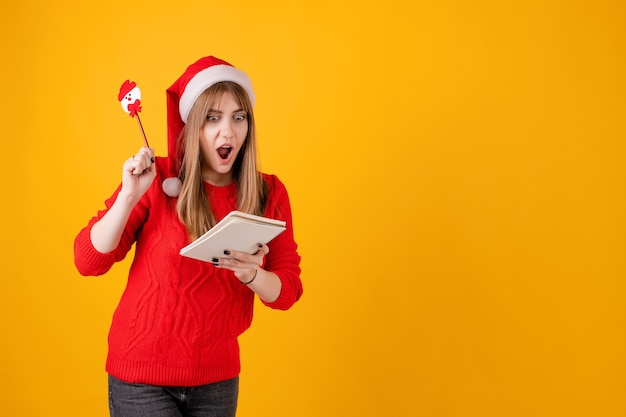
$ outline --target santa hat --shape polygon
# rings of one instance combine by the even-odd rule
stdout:
[[[131,82],[127,79],[122,85],[120,88],[120,91],[118,95],[118,101],[122,101],[123,98],[136,87],[136,83],[135,82]]]
[[[253,106],[255,97],[250,78],[243,72],[227,62],[209,55],[189,66],[181,77],[166,91],[167,100],[168,150],[168,176],[163,182],[162,186],[165,193],[171,197],[177,197],[182,185],[179,176],[181,161],[178,159],[182,157],[178,149],[178,138],[187,121],[190,112],[198,97],[209,87],[219,82],[230,81],[237,83],[246,91]]]

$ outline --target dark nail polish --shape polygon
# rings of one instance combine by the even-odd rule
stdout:
[[[212,258],[211,262],[212,261],[214,263],[218,263],[219,261],[219,259],[217,258]]]
[[[230,255],[231,252],[228,250],[224,250],[224,254],[226,255]]]
[[[257,245],[260,249],[261,247],[262,249],[263,245],[262,243],[258,243]]]

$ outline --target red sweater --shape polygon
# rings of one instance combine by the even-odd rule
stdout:
[[[120,188],[106,202],[106,208],[98,213],[78,235],[74,242],[75,264],[81,275],[101,275],[107,272],[115,262],[122,260],[136,242],[134,262],[130,268],[127,285],[115,312],[109,334],[109,348],[106,369],[113,376],[128,382],[167,386],[192,386],[206,384],[236,377],[240,371],[238,336],[250,326],[253,314],[254,293],[234,276],[232,271],[214,268],[212,264],[180,256],[179,249],[191,242],[186,229],[177,216],[175,208],[176,200],[165,195],[161,188],[161,178],[167,165],[165,158],[157,158],[156,165],[161,168],[152,185],[133,209],[117,249],[107,254],[100,253],[93,246],[90,239],[90,229],[106,212],[115,200]],[[271,308],[287,310],[301,297],[300,261],[293,235],[291,211],[287,191],[277,177],[263,174],[270,191],[266,206],[265,216],[287,221],[287,230],[268,244],[270,251],[265,259],[264,268],[277,274],[282,282],[281,294],[274,303],[263,303]],[[204,183],[213,211],[218,221],[236,207],[236,184],[218,188]]]

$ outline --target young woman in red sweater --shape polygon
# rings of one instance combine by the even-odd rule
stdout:
[[[261,173],[258,168],[253,106],[255,98],[251,82],[245,73],[216,57],[205,57],[189,66],[185,72],[167,91],[168,125],[168,157],[156,157],[152,148],[144,147],[123,163],[121,184],[97,214],[76,237],[74,246],[76,267],[82,275],[102,275],[125,256],[135,244],[135,256],[129,272],[127,285],[112,320],[106,369],[109,375],[110,412],[113,417],[140,416],[235,416],[240,368],[238,338],[251,324],[255,293],[267,307],[287,310],[301,297],[300,260],[294,238],[290,204],[286,188],[276,176]],[[179,250],[207,231],[233,209],[286,221],[287,230],[266,245],[260,243],[255,254],[225,250],[223,256],[205,262],[181,256]]]

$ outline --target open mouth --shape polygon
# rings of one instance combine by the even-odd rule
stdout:
[[[218,154],[221,159],[226,160],[230,155],[232,151],[232,147],[230,146],[224,145],[226,146],[222,146],[217,149]]]

